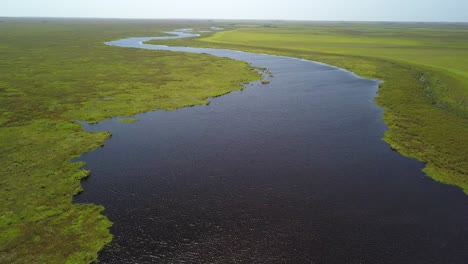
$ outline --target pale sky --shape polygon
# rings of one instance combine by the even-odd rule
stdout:
[[[290,20],[322,20],[355,21],[429,21],[468,22],[468,0],[281,0],[169,0],[165,1],[161,0],[0,0],[0,16],[29,17],[85,17],[108,18],[200,18],[223,19],[267,19]]]

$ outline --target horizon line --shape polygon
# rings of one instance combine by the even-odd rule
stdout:
[[[240,21],[258,21],[281,22],[348,22],[387,23],[425,23],[464,24],[468,24],[468,21],[434,21],[400,20],[329,20],[295,19],[273,19],[261,18],[263,19],[255,18],[193,18],[147,18],[125,17],[84,17],[49,16],[4,16],[0,15],[0,19],[11,18],[22,18],[31,19],[35,18],[40,19],[82,19],[123,20],[209,20]]]

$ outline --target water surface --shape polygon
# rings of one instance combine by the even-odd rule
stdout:
[[[468,199],[460,189],[435,182],[422,174],[423,163],[399,155],[381,140],[386,127],[382,120],[382,111],[373,101],[378,88],[377,81],[364,79],[344,70],[318,63],[290,58],[223,50],[145,45],[140,42],[149,38],[133,38],[107,43],[116,46],[205,53],[246,61],[255,66],[268,68],[273,74],[268,85],[257,83],[247,85],[245,90],[212,99],[210,104],[171,111],[157,111],[136,115],[140,122],[129,124],[112,119],[85,128],[91,131],[111,131],[113,135],[103,147],[81,156],[93,174],[83,182],[84,191],[74,201],[105,205],[105,213],[114,224],[111,230],[115,240],[99,255],[100,263],[468,263]],[[195,36],[178,32],[178,37]]]

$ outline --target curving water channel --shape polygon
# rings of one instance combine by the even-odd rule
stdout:
[[[392,151],[382,139],[386,127],[382,120],[382,111],[373,101],[378,88],[376,81],[361,78],[342,69],[314,62],[291,58],[226,50],[183,47],[170,47],[141,44],[146,40],[163,38],[131,38],[106,43],[120,47],[204,53],[245,61],[255,66],[266,67],[274,76],[268,85],[254,83],[247,85],[245,90],[212,99],[210,104],[171,111],[156,111],[136,115],[140,122],[129,124],[113,119],[84,127],[90,131],[111,131],[113,135],[103,147],[81,156],[93,174],[81,184],[85,191],[75,198],[75,202],[105,205],[105,213],[114,224],[111,230],[115,239],[99,256],[100,263],[468,263],[468,198],[460,189],[435,182],[422,174],[423,164]],[[175,31],[176,37],[196,36]]]

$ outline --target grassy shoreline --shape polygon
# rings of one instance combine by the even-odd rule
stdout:
[[[353,24],[343,25],[336,23],[300,26],[294,23],[286,24],[279,23],[274,28],[255,25],[244,25],[237,29],[220,32],[213,35],[206,34],[202,39],[164,41],[169,45],[181,45],[218,48],[226,48],[253,52],[294,57],[318,61],[343,68],[364,77],[382,80],[376,100],[377,104],[384,108],[384,120],[389,128],[383,139],[403,155],[415,158],[425,163],[424,172],[435,180],[460,187],[468,194],[468,138],[465,133],[468,129],[468,81],[462,81],[463,77],[468,75],[468,65],[463,64],[463,57],[455,58],[459,54],[468,54],[468,47],[464,33],[468,33],[468,25],[456,25],[455,29],[442,28],[438,30],[427,28],[420,29],[411,24],[399,24],[394,28],[380,24]],[[409,54],[407,50],[421,49],[421,64],[416,60],[411,62],[401,59],[401,54]],[[444,56],[433,58],[437,67],[433,67],[424,55],[430,56],[434,46],[439,51],[446,47],[447,61]],[[448,63],[454,63],[446,70],[439,70]],[[445,37],[444,42],[437,39],[442,33]],[[454,78],[448,73],[456,73],[458,77]],[[406,32],[406,36],[401,36],[400,31]],[[378,51],[386,54],[377,56]],[[396,35],[394,39],[387,37]],[[364,45],[365,49],[357,48]]]
[[[134,36],[156,36],[175,28],[187,27],[191,22],[183,21],[129,21],[50,19],[7,19],[0,24],[1,41],[0,86],[0,179],[0,263],[89,263],[96,260],[98,251],[113,238],[108,229],[112,224],[102,213],[104,208],[96,204],[72,204],[72,197],[82,191],[80,180],[88,176],[90,172],[82,169],[84,164],[80,162],[71,163],[72,159],[103,145],[110,134],[105,132],[96,133],[86,132],[76,121],[96,122],[116,116],[129,116],[146,111],[163,109],[170,110],[188,106],[208,103],[208,98],[243,89],[242,83],[261,79],[260,75],[246,63],[206,55],[119,48],[106,46],[103,42]],[[197,27],[208,27],[208,22],[199,21]],[[122,119],[127,122],[136,121],[132,119]]]

